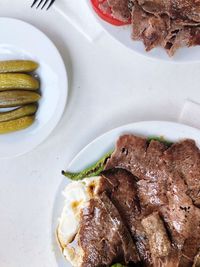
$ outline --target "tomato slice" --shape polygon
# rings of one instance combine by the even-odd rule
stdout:
[[[106,0],[91,0],[91,1],[93,8],[99,17],[100,17],[105,21],[113,25],[118,26],[126,25],[131,23],[131,21],[125,22],[119,20],[114,18],[112,14],[111,8],[109,7],[104,10],[102,10],[101,5],[105,4],[108,1]]]

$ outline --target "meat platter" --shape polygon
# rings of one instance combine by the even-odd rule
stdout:
[[[191,0],[190,1],[180,0],[161,1],[125,0],[121,1],[117,0],[92,0],[87,1],[90,9],[94,9],[96,12],[92,11],[103,28],[113,36],[117,40],[134,51],[147,56],[172,61],[179,61],[183,62],[188,61],[199,61],[199,26],[200,2]]]
[[[81,152],[67,169],[71,171],[79,171],[93,162],[106,152],[115,147],[115,149],[106,161],[104,169],[99,176],[87,178],[83,183],[87,185],[94,197],[89,200],[90,205],[83,208],[80,227],[78,231],[79,240],[73,239],[72,251],[80,243],[82,253],[78,253],[79,257],[71,261],[73,266],[110,266],[118,262],[126,266],[199,266],[199,245],[200,237],[199,190],[200,186],[199,173],[200,156],[199,149],[199,131],[190,127],[174,123],[162,122],[142,122],[124,126],[107,133],[94,141]],[[76,192],[77,188],[80,196],[80,181],[71,182],[66,188],[66,180],[60,186],[54,209],[53,222],[53,228],[57,230],[57,235],[62,248],[62,235],[65,228],[58,229],[58,223],[57,219],[60,215],[63,207],[63,200],[60,196],[60,192],[65,188],[63,196],[69,196],[70,191]],[[60,266],[69,266],[62,257],[58,248],[56,255]],[[69,233],[65,232],[65,239]],[[159,135],[159,140],[154,137]],[[78,185],[73,187],[73,182]],[[98,198],[96,189],[98,186]],[[59,222],[60,226],[64,220]],[[102,256],[96,258],[97,254]],[[83,254],[85,262],[83,262]]]

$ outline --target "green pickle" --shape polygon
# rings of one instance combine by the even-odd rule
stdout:
[[[34,114],[37,110],[37,105],[35,104],[29,104],[31,105],[26,105],[10,111],[4,112],[0,112],[0,122],[8,121],[13,120],[26,116]]]
[[[33,124],[34,120],[35,120],[35,116],[27,116],[14,120],[4,122],[0,122],[0,134],[4,134],[13,132],[21,130],[26,128]]]
[[[0,61],[0,73],[15,73],[20,72],[24,73],[31,72],[35,71],[38,67],[39,66],[37,62],[30,60],[10,60],[6,61]]]
[[[14,90],[12,91],[6,91],[0,92],[0,108],[13,107],[15,107],[28,104],[37,102],[40,99],[40,95],[38,93],[30,91],[18,90]]]
[[[35,90],[39,89],[39,81],[35,78],[28,74],[18,73],[0,73],[0,91],[9,90],[21,89],[28,90]]]

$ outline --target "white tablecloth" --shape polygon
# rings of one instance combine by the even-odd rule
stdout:
[[[47,12],[30,9],[31,0],[5,0],[0,2],[0,16],[7,16],[22,19],[36,26],[50,37],[59,49],[64,59],[69,77],[69,100],[63,117],[57,128],[45,142],[36,149],[26,155],[11,160],[0,160],[0,267],[53,267],[57,265],[54,255],[54,246],[51,239],[52,208],[57,191],[62,179],[60,172],[82,148],[100,134],[117,126],[131,122],[143,120],[165,120],[176,121],[186,98],[200,102],[199,84],[200,70],[200,63],[181,65],[150,60],[136,54],[125,48],[105,33],[98,41],[91,43],[86,39],[62,17],[58,15],[54,7]]]

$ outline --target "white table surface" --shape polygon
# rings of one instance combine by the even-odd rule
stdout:
[[[66,167],[75,155],[88,143],[101,134],[117,126],[135,121],[146,120],[165,120],[176,121],[185,100],[190,99],[200,102],[199,82],[200,78],[200,63],[180,65],[150,60],[136,54],[125,48],[105,33],[97,42],[91,43],[87,40],[60,16],[56,12],[54,7],[48,11],[37,11],[29,7],[32,0],[5,0],[0,2],[0,15],[22,19],[36,26],[50,37],[56,45],[61,53],[65,62],[69,77],[69,100],[63,118],[49,138],[35,150],[23,156],[7,160],[0,160],[0,267],[52,267],[57,266],[54,253],[54,245],[51,240],[51,233],[52,211],[56,192],[63,178],[60,174],[60,170]]]

